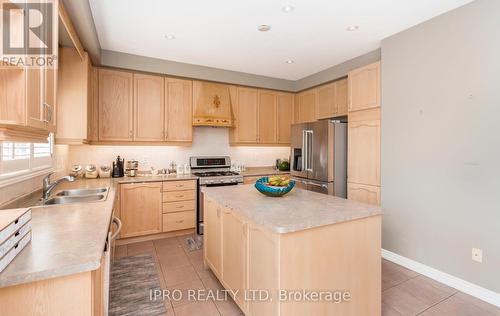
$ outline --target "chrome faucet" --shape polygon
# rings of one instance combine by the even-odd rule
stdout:
[[[72,182],[76,179],[72,176],[65,176],[51,183],[50,182],[50,176],[55,172],[52,172],[46,175],[43,179],[43,187],[42,198],[45,202],[46,201],[50,195],[53,189],[60,183],[64,181]]]

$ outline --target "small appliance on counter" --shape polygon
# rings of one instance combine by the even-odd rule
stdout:
[[[85,178],[92,179],[93,179],[97,178],[98,174],[98,171],[96,166],[92,164],[90,164],[85,167]]]
[[[126,163],[126,175],[129,177],[135,177],[137,174],[139,166],[139,161],[135,160],[128,160]]]
[[[112,175],[113,178],[124,177],[124,159],[119,157],[118,155],[116,161],[113,162]]]
[[[98,170],[99,176],[101,178],[109,178],[111,175],[111,168],[109,166],[103,165],[104,166],[100,166]]]

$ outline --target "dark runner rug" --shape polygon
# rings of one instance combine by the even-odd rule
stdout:
[[[155,316],[167,313],[164,303],[162,299],[150,300],[150,296],[151,290],[161,289],[159,278],[153,257],[149,254],[124,257],[116,260],[112,263],[110,275],[110,293],[109,316]]]

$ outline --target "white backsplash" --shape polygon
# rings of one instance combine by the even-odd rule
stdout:
[[[245,164],[245,166],[270,166],[274,165],[277,158],[288,158],[290,150],[288,146],[284,147],[268,147],[260,146],[256,147],[246,146],[229,146],[229,128],[195,127],[193,135],[193,142],[191,146],[135,146],[75,145],[69,146],[69,152],[67,165],[80,164],[84,165],[91,163],[98,165],[110,165],[117,155],[123,156],[126,160],[133,159],[139,160],[140,164],[140,169],[147,169],[151,166],[158,168],[166,168],[172,160],[182,164],[189,163],[189,156],[212,155],[227,155],[231,157],[232,161]]]

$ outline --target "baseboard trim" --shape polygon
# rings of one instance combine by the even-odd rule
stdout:
[[[496,306],[500,307],[500,294],[464,280],[446,273],[420,263],[387,250],[382,249],[382,257],[387,260],[419,273],[444,284]]]

